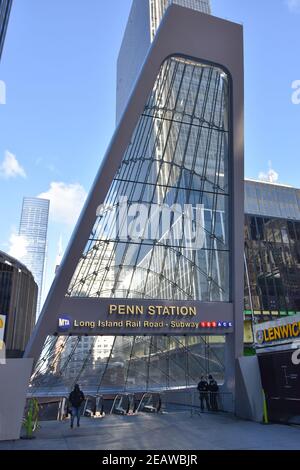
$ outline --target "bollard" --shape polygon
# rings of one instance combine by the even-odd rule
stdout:
[[[268,418],[267,405],[265,394],[264,390],[262,390],[263,398],[263,424],[269,424]]]

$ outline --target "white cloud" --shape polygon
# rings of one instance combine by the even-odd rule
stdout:
[[[269,161],[269,170],[266,172],[260,172],[258,178],[259,180],[268,182],[273,183],[277,183],[279,180],[279,175],[272,167],[272,163],[273,162]]]
[[[79,184],[68,184],[61,182],[51,182],[50,187],[47,191],[38,195],[39,198],[50,199],[50,216],[52,221],[69,225],[74,225],[77,221],[84,203],[86,199],[87,195],[83,187]]]
[[[289,9],[292,13],[300,13],[300,0],[286,0],[286,3]]]
[[[3,162],[0,165],[0,176],[6,178],[6,179],[13,178],[20,176],[26,179],[26,175],[25,171],[19,163],[14,155],[8,151],[6,151],[5,154]]]
[[[28,241],[27,241],[26,237],[13,233],[10,237],[9,242],[10,246],[8,251],[9,255],[21,261],[26,256],[27,252]]]

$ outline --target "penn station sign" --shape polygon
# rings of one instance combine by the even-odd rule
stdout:
[[[95,308],[91,308],[88,312],[80,308],[80,299],[74,299],[69,314],[66,308],[57,319],[57,329],[56,334],[61,335],[73,334],[78,335],[138,335],[169,334],[173,335],[192,334],[217,334],[221,335],[233,332],[233,324],[231,308],[230,304],[220,310],[220,305],[210,303],[205,305],[198,302],[192,303],[176,302],[142,301],[138,303],[129,302],[129,299],[111,302],[111,299],[94,299]]]
[[[141,305],[123,305],[113,304],[109,306],[109,314],[111,315],[115,314],[122,315],[142,315],[146,314],[152,316],[175,316],[179,317],[182,316],[197,317],[197,308],[194,306],[185,306],[151,305],[147,306]]]

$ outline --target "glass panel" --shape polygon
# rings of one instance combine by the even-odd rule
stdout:
[[[296,239],[296,234],[300,229],[300,222],[283,219],[246,216],[245,245],[245,250],[249,279],[249,285],[247,279],[245,286],[245,305],[246,309],[250,309],[249,291],[251,292],[252,302],[254,310],[281,313],[279,312],[300,311],[300,297],[299,293],[300,277],[300,268],[299,243]]]
[[[143,111],[105,201],[95,221],[94,227],[69,287],[67,296],[149,298],[184,300],[220,301],[228,302],[230,298],[230,281],[229,199],[228,170],[230,157],[228,124],[230,120],[228,78],[220,68],[173,56],[164,63]]]
[[[197,384],[201,375],[213,374],[220,384],[224,379],[224,337],[167,337],[163,336],[147,337],[114,337],[49,337],[46,342],[42,356],[35,368],[30,385],[31,394],[46,395],[68,395],[75,383],[79,383],[86,394],[90,394],[132,391],[151,391],[173,388],[179,388]]]

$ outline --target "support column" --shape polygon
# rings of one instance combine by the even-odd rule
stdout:
[[[20,438],[21,428],[29,382],[33,365],[33,359],[7,359],[5,364],[0,365],[0,441],[9,440],[16,440]]]

